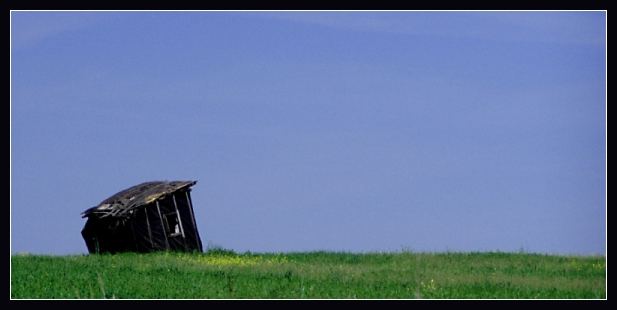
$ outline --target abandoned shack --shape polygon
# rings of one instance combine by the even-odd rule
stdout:
[[[89,253],[99,253],[171,251],[181,251],[188,252],[197,251],[202,252],[202,245],[196,225],[190,193],[191,188],[197,181],[156,181],[144,183],[131,187],[112,196],[103,201],[98,205],[87,210],[82,213],[82,218],[89,218],[81,232],[87,246]]]

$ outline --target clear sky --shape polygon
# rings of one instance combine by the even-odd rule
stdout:
[[[344,251],[524,251],[554,254],[606,254],[606,12],[34,12],[12,11],[11,16],[10,195],[11,253],[64,254],[88,253],[80,233],[85,221],[79,214],[119,191],[143,182],[158,180],[197,180],[192,195],[198,228],[203,242],[239,252]]]

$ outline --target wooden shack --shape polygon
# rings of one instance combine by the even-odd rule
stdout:
[[[89,253],[145,252],[164,251],[203,252],[202,245],[196,224],[190,192],[192,187],[197,181],[154,181],[140,184],[122,191],[104,200],[98,205],[83,212],[82,217],[88,219],[81,233],[87,246]]]

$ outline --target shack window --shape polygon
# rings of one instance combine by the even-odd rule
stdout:
[[[171,237],[177,236],[181,234],[180,226],[178,217],[177,213],[173,212],[175,213],[169,213],[164,215],[164,218],[167,231],[167,234]]]

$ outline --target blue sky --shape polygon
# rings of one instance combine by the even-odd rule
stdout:
[[[11,251],[58,255],[88,253],[80,232],[85,222],[80,213],[121,190],[149,180],[198,180],[191,193],[202,242],[241,252],[340,251],[520,251],[556,254],[606,254],[606,12],[64,12],[12,12],[11,17]]]

